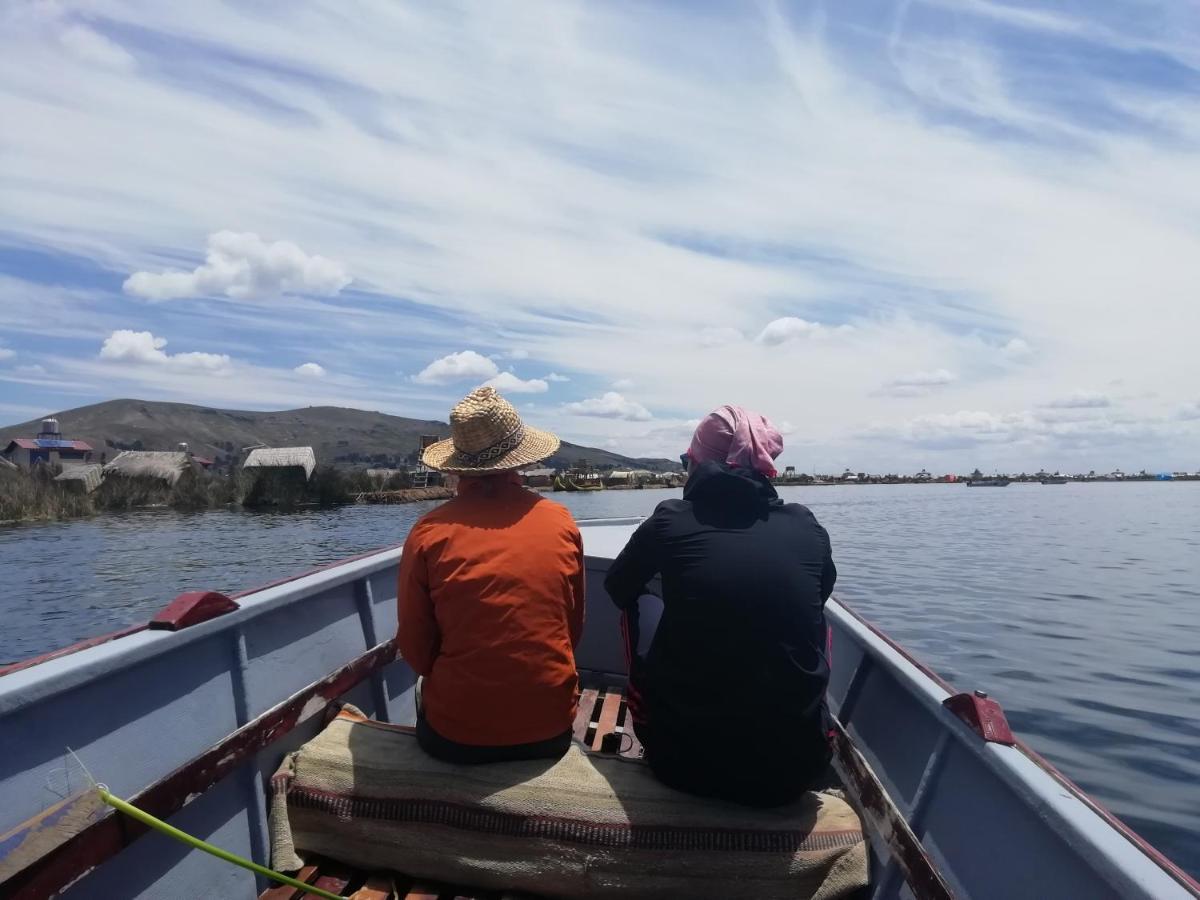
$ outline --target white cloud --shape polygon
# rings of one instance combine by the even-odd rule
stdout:
[[[743,333],[739,329],[728,327],[709,327],[701,330],[698,339],[701,346],[708,348],[716,347],[738,342],[744,339]]]
[[[1175,413],[1175,418],[1184,421],[1200,420],[1200,401],[1181,406]]]
[[[548,382],[560,383],[569,382],[571,378],[554,372],[550,372],[544,376],[544,380]]]
[[[10,360],[17,355],[15,351],[7,348],[0,347],[0,361]]]
[[[506,354],[505,353],[506,358],[514,360],[524,360],[529,358],[530,354],[528,350],[518,348],[511,350]]]
[[[93,30],[82,25],[74,24],[64,29],[59,36],[60,43],[72,54],[83,61],[119,70],[132,70],[136,64],[134,57],[119,44]]]
[[[487,380],[484,384],[495,388],[502,393],[545,393],[548,389],[548,382],[542,379],[535,379],[523,380],[511,372],[506,371],[498,374]]]
[[[618,391],[627,391],[632,389],[637,385],[632,379],[626,378],[621,378],[616,380],[612,384],[613,388]]]
[[[256,234],[221,231],[209,235],[205,263],[190,272],[177,271],[160,273],[136,272],[124,282],[124,290],[131,295],[153,300],[222,295],[235,300],[248,300],[288,294],[334,295],[352,282],[340,263],[321,256],[308,254],[289,241],[266,242]]]
[[[819,323],[795,317],[782,317],[769,322],[758,335],[757,341],[762,344],[773,346],[779,345],[800,339],[822,337],[836,331],[844,332],[852,330],[850,326],[843,325],[835,329],[830,329]]]
[[[495,362],[489,358],[471,350],[467,350],[446,355],[432,362],[416,375],[412,379],[421,384],[442,385],[466,381],[482,381],[498,375],[499,370]]]
[[[1100,409],[1112,406],[1111,398],[1103,394],[1087,391],[1076,391],[1069,395],[1052,400],[1041,405],[1050,409]]]
[[[313,378],[322,378],[327,374],[325,368],[314,362],[307,362],[296,367],[293,371],[303,376]]]
[[[886,394],[897,397],[917,397],[929,395],[934,389],[948,385],[958,380],[956,375],[945,368],[936,370],[914,372],[895,379],[885,385],[882,390]]]
[[[931,371],[921,371],[912,373],[893,380],[891,384],[898,386],[914,386],[919,387],[940,386],[952,383],[958,378],[955,374],[945,369],[938,369]]]
[[[653,417],[648,409],[639,403],[625,398],[622,394],[610,391],[599,397],[586,399],[581,401],[564,404],[563,408],[566,412],[580,416],[637,421],[648,421]]]
[[[112,331],[102,344],[99,356],[102,360],[117,361],[149,366],[162,366],[182,370],[191,370],[218,373],[229,372],[232,361],[228,355],[199,352],[189,352],[169,354],[164,351],[167,341],[147,331],[137,332],[126,329]]]
[[[1023,339],[1019,338],[1013,338],[1001,347],[1001,353],[1006,357],[1013,360],[1022,360],[1027,359],[1032,356],[1034,352],[1032,347]]]

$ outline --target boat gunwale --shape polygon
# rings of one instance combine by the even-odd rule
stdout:
[[[985,741],[962,720],[942,706],[942,701],[959,691],[870,621],[835,596],[828,601],[851,618],[849,625],[860,627],[898,656],[900,661],[885,653],[872,657],[892,673],[914,687],[920,687],[928,709],[938,717],[951,719],[954,735],[962,746],[983,760],[987,769],[1001,774],[1008,786],[1017,790],[1032,803],[1052,813],[1059,822],[1096,852],[1088,855],[1088,859],[1116,877],[1114,881],[1138,883],[1135,874],[1120,866],[1093,837],[1106,833],[1085,827],[1085,822],[1065,800],[1078,801],[1087,811],[1099,818],[1157,869],[1169,876],[1193,896],[1200,897],[1200,884],[1178,865],[1018,737],[1013,747]],[[1069,793],[1066,798],[1055,792],[1038,790],[1039,785],[1028,776],[1040,772]],[[941,696],[907,672],[901,662],[911,667],[946,695]],[[1032,772],[1022,772],[1021,757],[1035,768]]]

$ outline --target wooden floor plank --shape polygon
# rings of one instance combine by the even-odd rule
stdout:
[[[586,689],[581,693],[573,728],[573,734],[576,741],[584,742],[592,716],[596,703],[598,693],[595,689]]]
[[[335,894],[342,894],[355,875],[351,870],[337,863],[330,862],[318,864],[318,876],[313,884],[317,887]]]
[[[438,889],[427,882],[416,882],[410,889],[405,896],[404,900],[436,900],[440,897],[441,893]]]
[[[591,746],[593,750],[599,750],[604,736],[614,731],[619,713],[622,699],[620,693],[613,689],[607,689],[603,702],[594,737]]]
[[[393,896],[391,877],[381,873],[376,873],[369,876],[365,884],[351,896],[351,900],[390,900]]]
[[[298,900],[309,895],[305,892],[290,885],[278,884],[259,895],[260,900]],[[304,866],[294,877],[306,884],[314,883],[318,875],[318,866]]]

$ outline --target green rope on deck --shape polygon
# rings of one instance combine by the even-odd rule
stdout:
[[[96,781],[75,752],[68,747],[68,751],[80,766],[104,803],[159,832],[220,859],[307,893],[331,900],[346,900],[342,896],[308,884],[253,862],[189,834],[165,822],[112,794],[105,785]]]
[[[104,785],[97,785],[96,789],[104,802],[115,809],[145,824],[151,828],[171,837],[195,849],[201,850],[225,861],[308,893],[331,900],[344,900],[341,895],[335,894],[275,871],[208,843],[177,828],[147,813],[109,792]]]

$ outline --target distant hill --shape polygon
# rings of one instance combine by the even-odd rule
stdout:
[[[119,399],[55,413],[65,438],[88,441],[98,453],[107,453],[109,460],[122,449],[165,450],[186,442],[193,453],[216,459],[221,466],[241,457],[242,448],[257,444],[272,446],[312,446],[320,463],[342,466],[401,466],[415,461],[420,435],[449,436],[447,422],[415,419],[343,407],[314,407],[274,412],[227,410],[177,403]],[[563,468],[582,460],[595,467],[638,468],[662,471],[679,468],[672,460],[631,458],[602,449],[585,447],[564,442],[559,452],[546,465]],[[0,448],[16,437],[33,437],[40,429],[40,419],[0,428]]]

